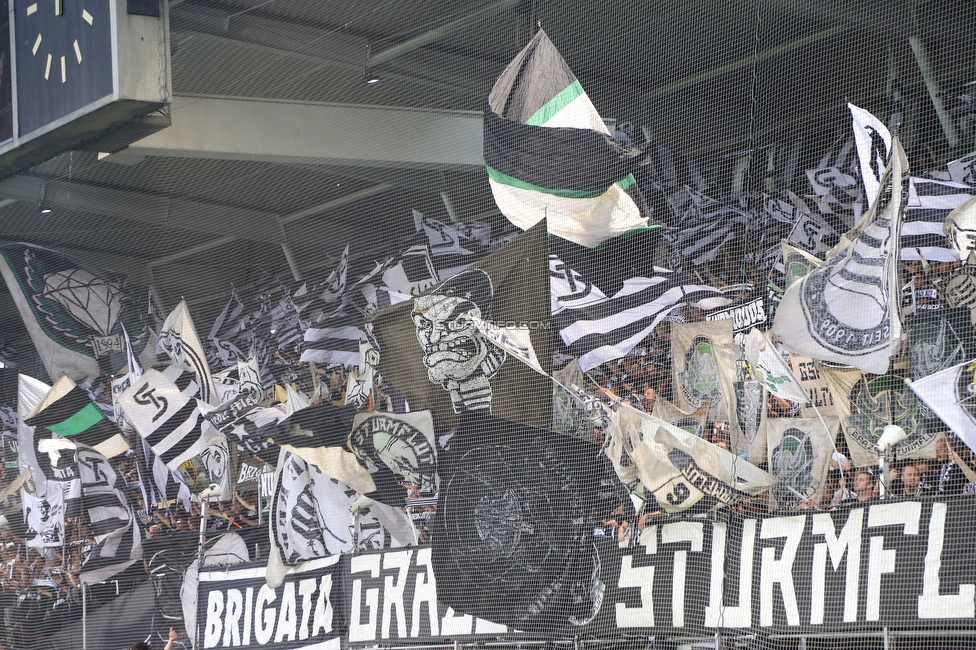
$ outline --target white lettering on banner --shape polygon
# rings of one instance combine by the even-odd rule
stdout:
[[[959,584],[959,594],[949,595],[941,595],[939,574],[944,540],[947,506],[944,502],[933,503],[929,526],[929,531],[923,581],[923,594],[918,597],[918,617],[922,619],[939,618],[957,618],[972,619],[976,614],[976,584]]]
[[[823,624],[825,591],[824,587],[826,575],[826,559],[829,554],[833,569],[836,572],[846,552],[847,555],[843,621],[848,622],[856,622],[857,612],[861,553],[860,552],[864,509],[855,509],[850,512],[847,520],[838,537],[832,517],[828,514],[813,515],[813,535],[824,535],[825,543],[815,543],[811,587],[811,624],[818,625]]]
[[[687,560],[687,551],[683,549],[675,551],[672,579],[672,627],[684,627],[684,608]],[[690,542],[692,552],[701,552],[703,548],[704,535],[702,522],[678,522],[662,526],[662,544],[686,543]]]
[[[246,589],[245,615],[244,620],[244,636],[242,645],[250,645],[253,615],[253,602],[252,600],[254,592],[253,586]]]
[[[760,298],[743,305],[722,310],[706,314],[706,321],[726,320],[730,318],[733,322],[733,331],[736,333],[747,331],[753,327],[768,321],[768,315],[766,314],[763,299]]]
[[[376,636],[376,626],[379,588],[370,588],[366,590],[366,605],[369,610],[369,617],[367,622],[363,624],[361,611],[362,597],[362,579],[353,580],[352,593],[351,620],[349,626],[349,642],[375,640]],[[354,574],[368,571],[371,577],[379,578],[381,555],[363,555],[351,558],[350,574]]]
[[[226,610],[224,622],[223,647],[237,646],[241,645],[240,637],[239,620],[243,612],[243,596],[240,590],[236,589],[227,589]]]
[[[440,617],[437,601],[436,582],[432,565],[432,549],[428,547],[357,556],[350,559],[350,571],[352,579],[349,632],[349,642],[369,642],[384,639],[401,639],[431,637],[452,637],[476,634],[503,634],[509,632],[508,627],[468,615],[462,615],[450,608]],[[425,617],[429,621],[430,631],[421,630]],[[412,593],[408,588],[412,584]]]
[[[884,549],[884,536],[876,536],[870,538],[868,567],[866,621],[878,621],[880,616],[881,578],[884,573],[894,573],[896,564],[896,549]],[[868,513],[868,528],[902,524],[904,534],[917,535],[921,513],[921,502],[902,502],[900,503],[884,504],[871,506]]]
[[[419,637],[421,618],[421,608],[423,603],[427,603],[427,614],[431,631],[431,636],[439,636],[437,605],[436,583],[432,566],[432,549],[426,548],[417,551],[416,564],[425,568],[415,576],[415,587],[412,608],[412,622],[410,635],[413,639]]]
[[[709,603],[705,611],[705,627],[710,628],[720,627],[725,628],[744,628],[752,626],[752,576],[753,572],[756,520],[750,519],[743,522],[740,557],[738,606],[731,607],[725,606],[723,597],[725,569],[727,525],[717,521],[713,525],[711,576]]]
[[[628,608],[625,603],[615,603],[615,609],[617,627],[639,627],[654,626],[653,598],[654,566],[633,568],[632,564],[633,556],[628,555],[621,557],[621,564],[618,588],[640,588],[640,593],[641,606],[636,608]],[[644,547],[646,555],[652,555],[657,553],[657,535],[658,525],[646,527],[639,537],[639,545]]]
[[[277,601],[277,592],[265,585],[256,591],[253,587],[242,589],[233,588],[211,590],[207,595],[206,620],[204,626],[204,648],[251,646],[252,621],[255,642],[262,645],[270,643],[273,637],[275,643],[321,638],[332,633],[333,607],[331,601],[332,575],[325,575],[320,578],[306,578],[299,581],[286,581],[281,588],[281,603],[279,608],[268,606]],[[300,603],[296,597],[296,584]]]
[[[771,626],[773,622],[773,586],[779,583],[788,625],[795,626],[800,625],[798,606],[792,574],[793,565],[805,525],[806,515],[787,517],[780,517],[763,520],[760,532],[760,539],[787,538],[779,561],[774,558],[778,549],[771,547],[763,548],[760,572],[760,626]]]
[[[407,576],[411,561],[413,551],[400,551],[383,554],[383,568],[387,570],[392,569],[398,569],[397,577],[387,575],[384,579],[382,626],[381,634],[383,639],[390,639],[390,631],[391,617],[394,609],[396,609],[398,638],[406,638],[406,621],[404,607],[404,591],[407,581]]]
[[[275,590],[271,589],[267,585],[263,585],[258,592],[254,615],[255,623],[255,640],[262,645],[266,644],[271,640],[275,626],[275,619],[276,609],[272,607],[264,609],[266,605],[276,601],[276,595]]]
[[[215,590],[208,594],[207,614],[204,632],[204,648],[211,648],[216,646],[221,635],[222,625],[220,618],[224,608],[224,598],[222,592]]]

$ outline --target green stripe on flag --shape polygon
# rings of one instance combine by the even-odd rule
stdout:
[[[526,124],[539,126],[543,125],[561,110],[579,96],[585,93],[579,81],[576,80],[560,92],[535,112],[526,122]]]
[[[486,169],[490,178],[496,182],[506,185],[543,193],[564,198],[596,198],[604,194],[608,188],[593,190],[570,190],[546,188],[529,183],[503,173],[486,164]],[[625,189],[635,183],[634,176],[630,174],[616,183],[621,189]]]
[[[51,431],[65,437],[75,436],[85,431],[105,418],[104,414],[100,410],[93,402],[89,404],[65,420],[45,427]]]

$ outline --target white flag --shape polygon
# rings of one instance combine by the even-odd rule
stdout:
[[[965,442],[970,449],[976,452],[976,361],[970,361],[946,369],[913,382],[906,380],[904,381],[926,405],[958,436]]]
[[[479,331],[493,343],[520,361],[541,374],[548,376],[542,367],[533,348],[528,327],[499,327],[476,316],[470,316]]]
[[[204,350],[184,299],[166,319],[160,333],[160,344],[174,362],[195,373],[200,392],[200,399],[215,406],[216,395],[211,374]]]
[[[840,242],[826,262],[788,288],[777,310],[772,331],[789,350],[817,359],[851,365],[870,373],[883,374],[887,372],[891,355],[901,339],[899,249],[901,214],[907,189],[907,160],[899,141],[894,139],[890,166],[885,174],[880,200]]]
[[[849,103],[848,107],[852,114],[854,135],[860,166],[861,175],[869,210],[874,206],[877,201],[882,178],[887,161],[891,153],[892,137],[885,124],[869,112]]]
[[[756,378],[764,384],[769,391],[775,396],[804,404],[808,402],[808,395],[783,358],[762,331],[755,328],[745,337],[744,354],[751,367]]]
[[[614,414],[609,431],[612,438],[619,438],[637,470],[645,495],[654,497],[659,507],[668,512],[680,512],[698,504],[706,508],[727,506],[764,491],[776,483],[774,477],[748,462],[696,436],[659,419],[622,404]],[[614,464],[618,472],[629,469],[626,463]]]

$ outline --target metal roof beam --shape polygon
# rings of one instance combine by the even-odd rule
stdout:
[[[145,156],[254,161],[330,165],[440,169],[474,168],[483,166],[482,113],[474,111],[454,111],[206,96],[173,96],[172,125],[103,160],[123,163],[136,161]]]
[[[223,235],[233,231],[238,238],[257,241],[279,243],[286,238],[275,214],[217,204],[89,185],[63,180],[49,180],[41,177],[22,174],[0,182],[0,197],[35,203],[41,196],[46,204],[66,209],[118,218],[158,226],[162,225],[212,235]]]

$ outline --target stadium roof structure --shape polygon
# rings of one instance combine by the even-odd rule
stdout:
[[[0,183],[2,238],[65,250],[92,265],[128,273],[133,281],[153,286],[166,309],[185,296],[199,323],[211,323],[233,283],[242,295],[260,267],[282,278],[327,276],[347,242],[354,261],[364,265],[413,233],[412,208],[440,218],[472,219],[495,211],[482,158],[481,113],[494,80],[541,23],[603,116],[634,125],[637,136],[697,160],[720,160],[744,150],[798,143],[819,157],[849,123],[847,100],[888,115],[894,91],[902,98],[907,128],[941,135],[932,88],[951,88],[974,79],[973,37],[976,15],[962,1],[832,0],[621,1],[563,0],[169,0],[172,77],[172,125],[118,152],[70,151]],[[0,330],[17,349],[31,346],[9,294],[0,288]]]

